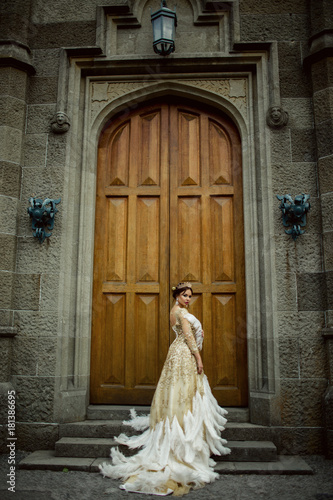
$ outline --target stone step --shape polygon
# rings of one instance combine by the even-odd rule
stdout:
[[[130,415],[130,409],[134,407],[138,415],[145,415],[149,414],[150,410],[150,406],[131,406],[109,405],[89,405],[87,409],[87,420],[128,420]],[[232,407],[230,408],[225,408],[228,412],[227,418],[229,422],[249,422],[249,408],[236,408]]]
[[[110,457],[110,448],[118,445],[113,438],[97,438],[75,437],[62,437],[55,445],[55,455],[58,457],[78,457],[83,458],[106,457]],[[231,448],[233,461],[273,461],[277,459],[277,451],[276,447],[272,442],[264,441],[229,441],[227,445]],[[124,455],[128,456],[136,453],[136,450],[131,450],[126,446],[120,445],[119,448]],[[213,457],[217,461],[224,460],[229,460],[230,457],[218,457]]]
[[[275,462],[241,462],[229,461],[219,462],[215,468],[216,472],[223,474],[262,474],[266,475],[285,474],[297,474],[302,475],[314,473],[306,462],[300,456],[288,456],[280,455]],[[41,450],[32,453],[21,461],[18,465],[19,469],[36,470],[44,470],[61,471],[66,470],[90,472],[99,472],[98,465],[106,461],[105,457],[91,458],[65,457],[56,457],[54,450]]]
[[[68,437],[111,438],[117,436],[121,433],[125,433],[129,435],[139,434],[139,431],[134,430],[129,426],[123,425],[121,420],[85,420],[87,421],[63,424],[59,425],[59,437]],[[225,429],[222,434],[224,439],[231,440],[237,440],[248,441],[252,440],[259,441],[271,441],[275,442],[276,436],[273,428],[248,423],[232,422],[228,422]]]

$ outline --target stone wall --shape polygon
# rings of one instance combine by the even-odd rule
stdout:
[[[164,61],[152,51],[149,2],[119,0],[29,1],[1,1],[3,27],[0,45],[0,110],[1,175],[0,194],[0,320],[1,348],[6,360],[1,366],[2,392],[5,396],[10,383],[16,388],[18,431],[21,446],[27,449],[51,447],[56,439],[58,421],[84,419],[84,408],[88,401],[89,365],[89,337],[87,333],[81,352],[77,346],[81,323],[89,323],[89,311],[77,313],[78,282],[91,279],[80,272],[80,248],[88,243],[83,239],[82,200],[90,197],[89,186],[93,186],[94,166],[86,166],[90,176],[84,192],[82,148],[84,133],[89,135],[93,152],[98,139],[91,134],[85,122],[87,84],[83,73],[106,78],[123,72],[118,85],[128,77],[125,65],[131,63],[146,81],[157,83],[173,74],[186,74],[186,65],[200,63],[200,79],[212,75],[214,66],[221,81],[229,73],[252,73],[251,92],[259,97],[248,103],[248,131],[242,137],[254,151],[247,164],[257,163],[257,199],[262,211],[258,219],[260,274],[258,278],[263,310],[267,288],[271,287],[272,307],[265,320],[272,330],[265,342],[273,344],[262,369],[271,372],[274,381],[267,388],[264,381],[255,390],[272,401],[267,407],[267,423],[276,426],[282,437],[282,451],[289,453],[322,453],[323,416],[322,401],[328,382],[327,354],[321,330],[332,325],[332,166],[332,66],[331,41],[332,11],[329,0],[312,1],[310,9],[308,0],[233,0],[222,3],[179,0],[177,7],[176,53]],[[305,234],[294,241],[284,232],[277,194],[310,194],[311,209]],[[33,237],[27,209],[30,196],[62,198],[52,237],[41,245]],[[274,105],[279,106],[289,114],[287,126],[272,130],[265,123],[267,108]],[[54,134],[50,127],[51,119],[57,111],[70,111],[71,128],[67,134]],[[254,422],[264,407],[259,405],[256,411],[253,398],[252,418]],[[253,67],[261,57],[262,83]],[[81,370],[78,355],[85,357],[85,368]],[[254,314],[249,310],[249,323],[258,321]],[[275,266],[276,273],[270,274],[267,265]],[[153,1],[152,9],[159,8],[159,0]],[[261,235],[263,224],[271,229]],[[124,83],[119,95],[126,95]],[[267,94],[260,96],[261,84]],[[93,221],[93,209],[91,205],[88,209]],[[256,344],[249,337],[249,346]],[[247,248],[249,255],[256,250]]]

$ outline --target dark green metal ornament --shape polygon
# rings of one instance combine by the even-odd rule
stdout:
[[[34,198],[30,197],[29,201],[31,205],[27,210],[32,220],[32,228],[34,232],[33,234],[42,244],[46,237],[50,237],[52,233],[54,226],[55,219],[55,215],[58,211],[55,205],[60,204],[61,198],[55,200],[47,198],[43,201],[42,199],[38,198]]]
[[[277,198],[281,201],[280,208],[282,212],[282,216],[283,224],[286,228],[292,226],[291,229],[285,229],[286,234],[291,235],[294,240],[300,235],[304,234],[305,230],[300,229],[306,226],[306,215],[310,209],[310,203],[308,202],[310,195],[305,194],[297,195],[293,201],[291,195],[287,194],[282,196],[278,195],[277,194]]]

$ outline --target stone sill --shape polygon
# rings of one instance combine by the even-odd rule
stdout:
[[[18,328],[16,327],[4,326],[0,326],[0,338],[10,338],[15,337],[18,333]]]
[[[333,339],[333,328],[325,328],[321,330],[322,334],[322,335],[326,341],[327,340]]]

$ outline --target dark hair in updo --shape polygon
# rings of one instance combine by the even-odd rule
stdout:
[[[193,291],[191,287],[187,286],[183,286],[185,287],[173,290],[172,295],[174,299],[178,298],[176,297],[181,294],[187,290],[191,290],[193,296]]]

